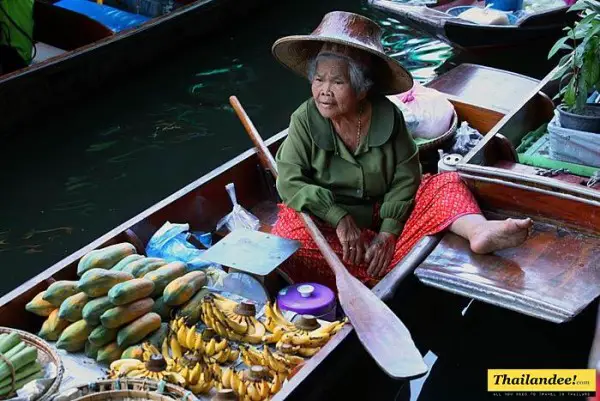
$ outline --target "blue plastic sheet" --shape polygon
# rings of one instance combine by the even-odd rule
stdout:
[[[152,237],[149,241],[146,247],[146,253],[148,257],[157,257],[162,258],[168,261],[180,261],[188,264],[188,270],[198,270],[207,268],[215,265],[202,259],[203,250],[197,248],[187,240],[188,234],[192,234],[204,245],[208,248],[212,245],[212,238],[210,233],[189,233],[189,224],[174,224],[167,221]]]

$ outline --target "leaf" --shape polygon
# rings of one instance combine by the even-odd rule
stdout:
[[[595,13],[600,13],[600,3],[596,0],[585,0],[583,1],[589,8],[593,9]]]
[[[569,8],[568,12],[579,11],[587,9],[589,6],[586,0],[579,0]]]
[[[563,37],[556,42],[549,52],[548,56],[548,60],[555,56],[558,51],[562,49],[572,49],[572,47],[566,44],[567,40],[569,40],[569,37]]]

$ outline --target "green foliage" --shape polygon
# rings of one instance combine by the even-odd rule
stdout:
[[[561,97],[568,111],[580,114],[585,105],[589,92],[594,89],[600,89],[600,3],[596,0],[578,0],[574,5],[570,7],[569,12],[580,11],[582,19],[576,22],[574,26],[565,28],[566,35],[558,40],[550,50],[548,58],[552,58],[561,51],[568,49],[569,53],[562,57],[558,64],[554,79],[560,79],[561,89],[557,97]]]

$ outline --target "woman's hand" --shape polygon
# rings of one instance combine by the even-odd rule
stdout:
[[[356,224],[353,218],[348,214],[340,220],[336,228],[336,233],[343,248],[343,260],[345,263],[356,264],[362,263],[364,257],[365,247],[364,241],[361,238],[361,231]]]
[[[380,277],[391,262],[394,253],[396,241],[396,236],[390,233],[385,232],[381,232],[374,239],[366,252],[365,260],[369,265],[367,272],[370,275],[374,277]]]

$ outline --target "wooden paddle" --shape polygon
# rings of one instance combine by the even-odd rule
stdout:
[[[363,284],[349,273],[338,257],[333,251],[311,218],[305,213],[300,213],[304,223],[335,275],[340,304],[356,331],[358,337],[368,352],[385,372],[393,378],[402,379],[408,379],[423,376],[427,371],[427,367],[413,341],[409,331],[396,315],[370,290]],[[231,95],[230,102],[256,147],[262,164],[277,178],[277,167],[274,159],[258,132],[236,97]]]

